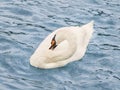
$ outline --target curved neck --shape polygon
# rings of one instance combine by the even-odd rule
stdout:
[[[61,61],[69,58],[75,53],[77,46],[76,37],[72,32],[66,31],[68,32],[64,32],[64,34],[60,37],[62,37],[61,44],[65,39],[68,43],[68,45],[67,49],[63,50],[62,50],[56,51],[58,50],[53,51],[52,55],[53,54],[52,60],[56,61],[56,62],[61,60]]]
[[[70,35],[71,34],[67,35],[66,34],[66,39],[68,43],[68,47],[64,52],[63,50],[62,56],[67,57],[64,59],[67,59],[72,56],[75,52],[77,47],[76,41],[76,37],[72,34]]]

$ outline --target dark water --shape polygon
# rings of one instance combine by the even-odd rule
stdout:
[[[0,0],[0,90],[120,90],[120,0]],[[47,70],[38,69],[30,66],[29,62],[29,58],[42,40],[50,33],[56,29],[60,27],[67,26],[71,26],[82,25],[92,20],[96,21],[95,22],[95,31],[92,38],[87,50],[86,54],[82,60],[71,63],[64,67],[55,69]]]

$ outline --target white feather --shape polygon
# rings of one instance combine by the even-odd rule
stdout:
[[[83,27],[64,27],[56,30],[45,38],[45,39],[39,46],[33,54],[30,59],[30,63],[32,66],[46,69],[61,67],[73,61],[80,60],[84,55],[86,51],[86,49],[88,45],[88,44],[93,32],[93,23],[94,23],[92,20],[91,22],[87,24],[82,26]],[[55,34],[56,34],[56,38],[55,38],[57,43],[59,43],[57,47],[53,50],[50,50],[49,48],[51,44],[51,41]]]

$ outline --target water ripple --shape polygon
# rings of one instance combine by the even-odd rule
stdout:
[[[120,80],[120,71],[119,73],[120,67],[120,54],[119,56],[120,50],[120,25],[119,27],[120,19],[120,14],[119,12],[120,4],[119,0],[78,0],[70,1],[72,0],[50,0],[52,1],[44,0],[0,0],[0,73],[1,71],[0,78],[0,90],[15,90],[19,89],[32,90],[39,90],[37,89],[46,90],[80,90],[78,89],[85,90],[119,90],[120,86],[119,84]],[[93,36],[89,45],[86,53],[82,60],[71,63],[64,67],[49,70],[45,70],[32,67],[29,63],[29,59],[33,52],[47,35],[56,29],[61,27],[68,26],[80,26],[90,21],[91,20],[95,21],[94,29],[95,28]]]

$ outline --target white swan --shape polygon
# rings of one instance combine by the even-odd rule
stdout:
[[[46,37],[46,38],[39,46],[31,57],[30,60],[30,64],[35,67],[46,69],[61,67],[73,61],[80,60],[84,55],[90,39],[92,35],[93,31],[93,21],[91,21],[91,22],[81,27],[75,26],[77,27],[65,27],[58,29]]]

